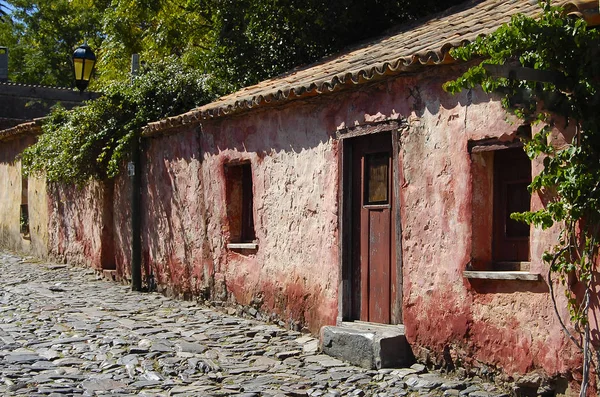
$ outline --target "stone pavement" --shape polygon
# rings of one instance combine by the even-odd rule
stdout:
[[[133,293],[129,287],[99,279],[93,270],[38,262],[0,251],[0,396],[136,395],[147,396],[394,396],[416,395],[485,397],[505,395],[493,385],[477,379],[449,379],[436,372],[428,372],[419,364],[404,369],[363,370],[317,352],[318,341],[310,336],[252,319],[236,317],[194,303],[170,299],[155,293]]]

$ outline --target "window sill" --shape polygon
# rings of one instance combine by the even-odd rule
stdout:
[[[238,249],[257,250],[258,248],[258,244],[256,243],[230,243],[226,245],[228,249],[232,249],[236,250]]]
[[[463,276],[468,279],[476,279],[499,280],[509,280],[532,281],[540,281],[540,274],[536,273],[531,273],[527,271],[464,271]]]

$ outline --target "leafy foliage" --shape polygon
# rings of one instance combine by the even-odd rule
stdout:
[[[184,65],[209,72],[229,84],[230,91],[282,73],[296,66],[313,62],[357,42],[380,34],[393,25],[431,13],[461,2],[461,0],[450,0],[441,4],[434,0],[377,0],[370,2],[359,0],[340,0],[336,2],[321,0],[5,0],[6,5],[11,6],[14,23],[2,23],[0,27],[0,45],[10,46],[11,81],[36,84],[72,86],[70,58],[75,47],[86,40],[98,57],[96,77],[92,82],[91,90],[116,80],[126,80],[132,53],[138,53],[143,61],[150,63],[172,56],[177,56]]]
[[[584,352],[586,363],[589,370],[589,317],[590,299],[596,281],[595,265],[598,259],[598,241],[600,229],[600,178],[600,77],[600,32],[588,28],[583,20],[566,17],[560,8],[552,7],[549,1],[540,3],[543,10],[541,18],[535,19],[520,15],[514,16],[511,21],[494,32],[452,52],[453,57],[464,60],[484,58],[479,64],[471,68],[459,78],[445,84],[444,89],[453,93],[478,86],[489,92],[502,93],[504,107],[518,116],[526,123],[542,123],[542,129],[525,143],[525,149],[530,159],[543,158],[544,169],[531,181],[530,189],[550,198],[545,207],[537,211],[513,214],[513,218],[545,229],[554,225],[561,229],[559,242],[542,257],[549,264],[550,276],[557,275],[564,286],[572,324],[580,334],[577,338],[565,327],[571,338]],[[516,68],[527,67],[539,71],[538,78],[528,80],[494,76],[487,65],[512,65]],[[561,146],[557,146],[552,136],[553,122],[557,118],[565,130],[574,129],[573,137]],[[581,289],[583,293],[576,293],[574,289]]]
[[[214,41],[212,19],[212,0],[154,0],[150,1],[130,0],[115,0],[103,14],[102,21],[103,40],[97,70],[101,82],[124,79],[130,66],[130,58],[133,53],[138,53],[144,62],[151,63],[172,56],[178,57],[184,65],[205,70],[211,70],[198,62],[198,58],[195,54],[207,51]]]
[[[9,77],[12,81],[53,86],[72,86],[71,56],[75,47],[87,39],[92,47],[97,48],[101,42],[100,22],[102,15],[100,11],[106,4],[108,0],[7,0],[3,2],[12,8],[11,19],[0,24],[0,45],[9,47],[10,54],[9,63]]]
[[[360,0],[339,0],[334,2],[322,0],[214,0],[213,18],[214,44],[205,55],[199,55],[224,80],[239,88],[285,72],[297,66],[311,63],[324,56],[330,55],[358,42],[378,35],[393,26],[457,4],[462,0],[440,2],[429,0],[418,1],[410,0],[379,0],[368,2]]]
[[[120,166],[129,153],[131,140],[140,135],[141,128],[150,121],[178,114],[215,99],[221,93],[222,87],[208,76],[192,70],[180,71],[180,65],[172,58],[142,71],[132,82],[114,82],[104,87],[101,98],[88,102],[84,106],[68,111],[61,107],[55,108],[43,125],[43,132],[37,143],[26,149],[22,155],[23,166],[26,173],[44,172],[48,181],[57,181],[82,183],[91,178],[101,179],[116,176]]]

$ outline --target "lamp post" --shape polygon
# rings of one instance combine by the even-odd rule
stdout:
[[[140,137],[135,134],[132,140],[131,153],[131,160],[128,165],[128,172],[131,182],[131,229],[132,233],[131,238],[131,286],[133,291],[142,291],[142,275],[141,268],[142,260],[141,249],[142,245],[141,236],[141,194]],[[131,67],[131,80],[132,84],[139,70],[139,55],[133,53]],[[149,289],[152,286],[148,285]]]
[[[82,92],[86,89],[89,83],[96,60],[96,56],[88,45],[84,43],[75,50],[72,57],[73,59],[73,63],[76,87]]]

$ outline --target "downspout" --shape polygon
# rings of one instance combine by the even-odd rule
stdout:
[[[141,260],[141,181],[140,158],[140,140],[141,138],[138,132],[132,140],[131,151],[131,160],[128,166],[128,172],[131,184],[131,278],[131,285],[132,291],[142,291]],[[139,55],[133,53],[131,67],[131,79],[133,80],[139,69]]]

